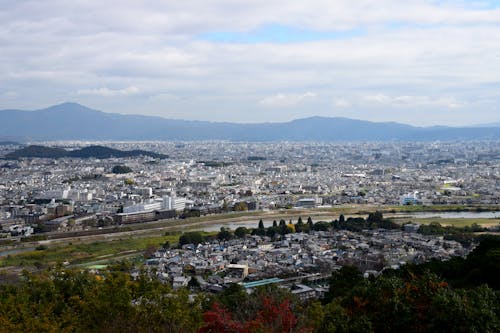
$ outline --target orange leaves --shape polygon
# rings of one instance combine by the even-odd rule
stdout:
[[[355,305],[358,309],[362,309],[363,308],[368,304],[368,300],[362,298],[358,296],[354,296],[353,299]]]

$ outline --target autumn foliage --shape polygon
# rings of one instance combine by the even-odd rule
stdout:
[[[197,331],[200,333],[232,333],[271,332],[282,333],[295,332],[295,328],[297,324],[297,319],[292,310],[290,300],[287,299],[279,303],[274,299],[270,297],[263,297],[260,310],[256,312],[254,317],[244,322],[237,321],[233,320],[230,312],[220,304],[216,302],[212,304],[212,308],[203,314],[204,326]]]

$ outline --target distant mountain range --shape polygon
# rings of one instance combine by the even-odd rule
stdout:
[[[500,122],[494,122],[496,123],[492,123],[482,124],[476,125],[476,127],[500,127]]]
[[[12,146],[12,145],[16,146],[23,145],[19,143],[14,141],[0,141],[0,146]]]
[[[146,156],[163,159],[169,157],[165,155],[142,150],[138,150],[124,151],[102,146],[90,146],[74,150],[67,150],[60,148],[55,148],[37,145],[30,145],[5,155],[5,159],[31,158],[35,157],[40,158],[60,158],[64,157],[83,158],[94,158],[105,159],[114,157],[117,158],[125,157]]]
[[[0,139],[23,141],[62,140],[216,140],[243,141],[386,141],[390,140],[407,141],[497,139],[500,139],[500,128],[495,126],[487,127],[447,127],[443,126],[425,127],[418,127],[391,122],[373,122],[343,118],[312,117],[279,123],[268,123],[246,124],[219,122],[175,120],[160,117],[106,113],[88,108],[77,103],[66,103],[35,111],[5,110],[0,111]]]

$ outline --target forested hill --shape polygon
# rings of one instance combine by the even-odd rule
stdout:
[[[103,146],[90,146],[79,149],[73,150],[36,145],[30,145],[5,155],[5,159],[32,158],[54,158],[54,159],[66,157],[79,158],[94,158],[105,159],[114,157],[115,158],[143,156],[150,156],[148,157],[163,159],[169,156],[142,150],[136,150],[124,151]]]
[[[75,103],[66,103],[34,111],[10,110],[0,110],[0,137],[17,138],[29,141],[64,140],[218,140],[241,141],[384,141],[392,140],[409,141],[454,140],[500,139],[500,127],[448,127],[444,126],[418,127],[392,122],[374,122],[338,117],[310,117],[286,122],[266,123],[237,123],[181,120],[150,116],[134,115],[126,115],[97,111]]]

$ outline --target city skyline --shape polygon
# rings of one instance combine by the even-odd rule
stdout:
[[[392,121],[420,126],[439,125],[463,126],[499,122],[498,101],[500,46],[495,42],[500,36],[500,3],[496,1],[382,1],[362,1],[355,6],[344,1],[291,2],[285,4],[261,2],[196,2],[157,4],[124,3],[119,7],[93,2],[65,5],[52,0],[42,3],[10,2],[0,7],[0,38],[2,42],[1,67],[0,109],[39,109],[70,100],[112,113],[152,115],[177,119],[240,122],[278,122],[314,116],[343,117],[381,122]]]

